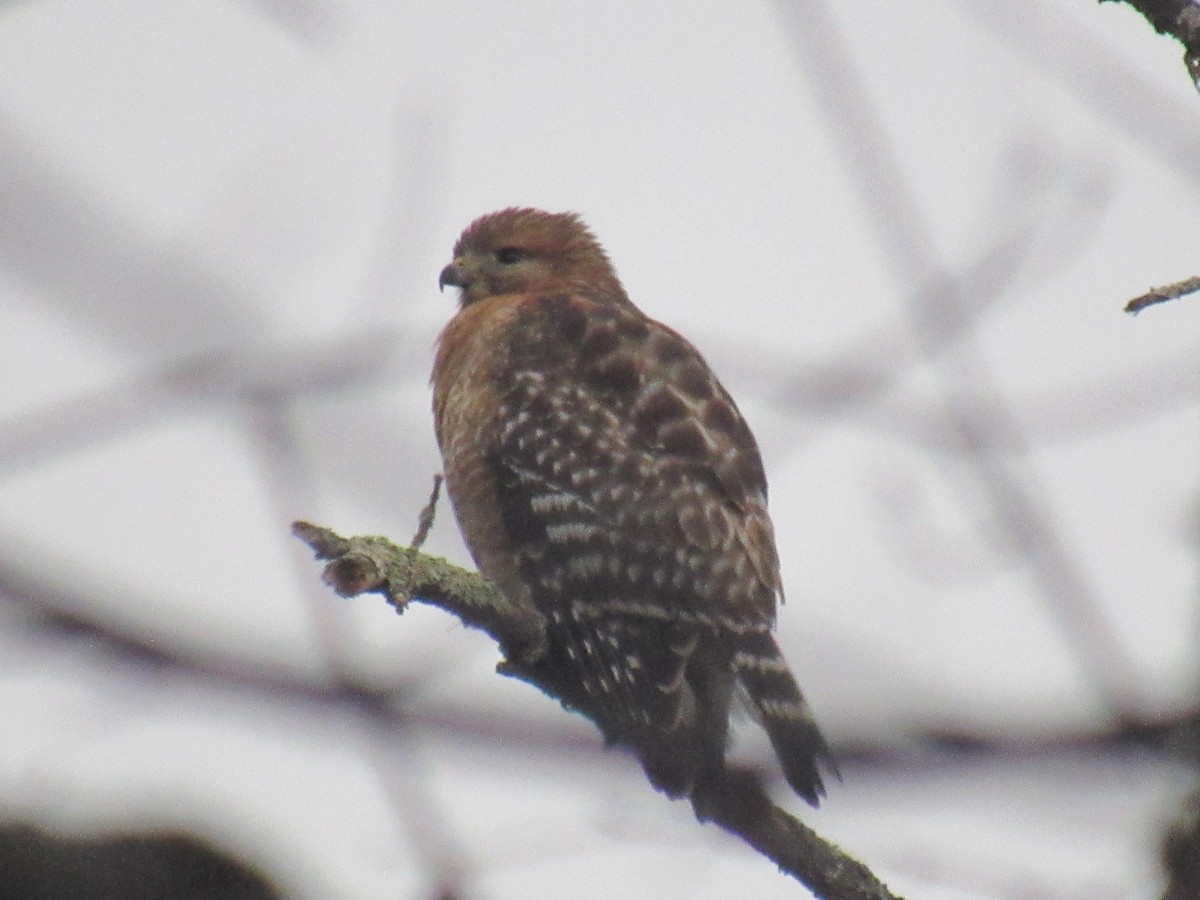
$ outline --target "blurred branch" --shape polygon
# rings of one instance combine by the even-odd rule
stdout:
[[[0,475],[6,475],[80,448],[94,445],[183,414],[202,404],[242,404],[272,397],[299,398],[357,388],[410,376],[401,348],[403,339],[400,330],[374,326],[348,331],[330,338],[251,343],[188,355],[115,384],[52,401],[0,421]]]
[[[921,355],[937,369],[945,428],[973,474],[1004,552],[1022,556],[1045,605],[1072,646],[1078,662],[1118,725],[1137,722],[1143,699],[1140,668],[1111,622],[1087,569],[1058,524],[1055,509],[1029,461],[1030,444],[979,342],[967,328],[951,349],[945,346],[946,327],[969,313],[959,284],[939,257],[933,230],[868,88],[829,0],[780,0],[777,4],[808,82],[830,125],[831,135],[853,178],[877,241],[907,299],[908,325]],[[967,399],[968,393],[990,400],[982,407]]]
[[[315,47],[325,47],[335,40],[340,23],[338,18],[346,13],[330,0],[245,0],[285,32],[303,40]]]
[[[345,538],[327,529],[304,522],[294,522],[292,532],[311,547],[319,559],[327,562],[322,578],[338,595],[349,597],[368,592],[380,593],[401,613],[414,600],[428,603],[456,615],[465,625],[483,630],[498,643],[506,657],[497,668],[500,673],[524,680],[561,702],[559,688],[536,663],[537,649],[541,644],[544,621],[539,611],[509,599],[475,573],[376,536]],[[758,776],[746,770],[731,770],[697,818],[711,821],[741,839],[824,899],[834,900],[887,900],[894,897],[868,869],[771,802]]]
[[[356,705],[355,725],[367,737],[365,759],[377,778],[399,828],[405,833],[405,844],[418,856],[426,881],[426,895],[444,900],[463,896],[462,884],[474,868],[471,850],[457,836],[432,790],[423,752],[414,740],[414,724],[403,712],[384,702],[363,702]],[[276,521],[287,521],[301,509],[312,509],[319,505],[314,487],[318,482],[311,470],[293,398],[268,387],[247,397],[244,417],[249,445],[255,449],[260,480]],[[358,649],[348,619],[311,577],[311,563],[302,545],[288,541],[289,557],[304,589],[302,595],[321,654],[323,666],[332,684],[352,698],[361,692],[363,676],[354,664]],[[419,546],[432,522],[441,476],[435,476],[433,496],[422,512],[413,546]]]
[[[122,667],[139,684],[151,673],[158,684],[184,683],[227,695],[232,692],[245,696],[257,707],[265,702],[306,707],[315,717],[358,716],[365,707],[381,723],[418,726],[460,742],[486,742],[526,753],[531,746],[549,754],[590,756],[598,744],[582,738],[578,729],[554,726],[517,714],[480,711],[466,705],[402,707],[403,699],[419,692],[425,682],[412,675],[396,686],[314,680],[292,669],[276,670],[258,658],[224,653],[219,648],[177,642],[158,630],[108,610],[117,610],[116,597],[137,608],[150,605],[135,586],[115,581],[54,554],[39,552],[0,528],[0,627],[8,634],[42,642],[47,655],[58,648],[86,650]],[[842,765],[855,765],[878,772],[893,766],[907,774],[942,767],[947,757],[1030,758],[1087,753],[1116,753],[1124,757],[1130,747],[1161,753],[1200,752],[1200,710],[1183,707],[1157,717],[1087,732],[1041,733],[1000,738],[969,730],[932,729],[920,721],[909,722],[894,748],[874,741],[863,744],[837,742],[836,755]],[[72,571],[79,577],[66,579],[62,573]]]
[[[1067,11],[1072,4],[1055,3],[1050,0],[1008,0],[1002,4],[991,0],[958,0],[956,4],[1002,42],[1060,84],[1110,127],[1176,171],[1193,190],[1200,184],[1200,124],[1192,99],[1182,100],[1167,91],[1115,51],[1108,43],[1080,28],[1076,17]]]

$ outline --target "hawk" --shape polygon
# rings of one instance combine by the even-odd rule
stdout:
[[[514,602],[539,612],[545,630],[528,650],[526,663],[565,705],[593,719],[608,742],[632,749],[653,785],[673,797],[690,796],[695,804],[724,777],[729,713],[736,691],[765,728],[790,787],[815,806],[824,792],[820,768],[837,772],[832,757],[772,633],[782,586],[760,449],[736,405],[692,343],[639,310],[628,297],[603,249],[577,215],[511,207],[476,219],[461,235],[439,284],[461,288],[459,308],[439,338],[432,379],[435,425],[449,496],[464,538],[481,573]]]

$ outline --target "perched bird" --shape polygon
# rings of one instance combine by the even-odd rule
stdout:
[[[448,492],[464,538],[480,571],[511,600],[540,612],[544,630],[525,651],[526,662],[565,704],[592,718],[608,741],[633,749],[653,785],[673,797],[690,796],[696,804],[724,778],[729,711],[737,687],[768,734],[790,787],[815,806],[824,792],[819,765],[836,772],[830,752],[771,633],[782,586],[758,445],[734,402],[696,349],[678,333],[646,316],[628,298],[604,250],[577,215],[511,207],[482,217],[462,232],[439,284],[461,288],[460,307],[439,338],[432,379],[435,422]]]

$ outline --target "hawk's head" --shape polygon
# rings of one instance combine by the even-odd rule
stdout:
[[[626,296],[605,251],[575,213],[551,213],[536,209],[513,207],[485,215],[474,221],[462,234],[455,245],[453,261],[441,271],[439,286],[451,285],[462,289],[460,304],[465,306],[494,295],[525,293],[575,293],[625,300]]]

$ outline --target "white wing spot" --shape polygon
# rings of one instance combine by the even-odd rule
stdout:
[[[735,668],[752,669],[762,672],[783,673],[791,672],[785,661],[780,657],[764,657],[738,650],[734,655],[732,662]]]
[[[548,526],[546,530],[547,539],[552,543],[580,543],[585,542],[596,535],[602,533],[602,528],[588,523],[571,522]]]
[[[541,516],[547,513],[567,511],[578,505],[577,499],[574,495],[566,493],[552,493],[539,495],[532,498],[530,504],[533,511]]]

